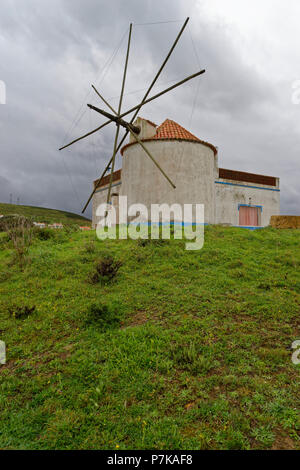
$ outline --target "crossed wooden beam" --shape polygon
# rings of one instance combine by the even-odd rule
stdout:
[[[111,166],[111,170],[107,198],[107,203],[110,203],[112,183],[116,156],[123,144],[128,134],[130,133],[174,189],[176,188],[174,184],[149,151],[142,141],[138,136],[141,129],[133,124],[142,106],[152,101],[192,79],[206,72],[202,70],[184,79],[155,95],[149,98],[148,97],[151,91],[177,44],[190,18],[187,18],[163,63],[157,73],[141,102],[136,106],[122,113],[121,111],[124,93],[128,64],[132,32],[132,24],[130,24],[128,42],[121,91],[118,108],[117,111],[110,105],[92,84],[92,87],[100,99],[103,101],[113,114],[90,104],[86,105],[91,109],[109,119],[102,125],[62,147],[58,150],[62,150],[91,135],[100,130],[112,122],[116,123],[117,127],[114,142],[113,154],[101,176],[100,176],[82,211],[84,213],[90,201],[100,185],[103,178]],[[118,144],[120,129],[121,127],[125,129],[125,133]],[[129,123],[122,118],[134,112],[134,113]]]

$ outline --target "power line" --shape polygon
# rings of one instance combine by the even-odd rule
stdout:
[[[89,139],[90,144],[90,148],[93,161],[94,162],[95,172],[97,172],[96,156],[95,145],[96,147],[95,140],[95,134],[92,134],[90,141]],[[93,126],[94,128],[94,121],[93,119],[94,115],[93,113],[89,113],[89,121],[91,129]]]
[[[84,115],[87,111],[87,109],[86,109],[81,113],[82,109],[84,106],[88,97],[91,93],[91,90],[89,90],[86,95],[77,113],[76,114],[74,119],[68,131],[67,131],[63,140],[62,147],[66,141],[67,138],[72,131],[79,123]],[[105,64],[100,75],[98,86],[104,79],[108,71],[112,64],[115,57],[119,50],[128,30],[128,28],[127,28],[120,41],[112,54]]]
[[[105,64],[100,75],[99,84],[103,81],[116,56],[127,33],[128,29],[127,28],[120,41],[117,46],[108,60]],[[92,93],[90,89],[86,95],[84,100],[77,113],[71,125],[64,138],[63,142],[64,144],[68,136],[71,132],[79,123],[87,111],[87,109],[85,109],[81,112],[89,95]],[[74,194],[80,206],[81,203],[79,196],[75,186],[70,172],[64,159],[64,156],[62,156],[62,160],[65,172],[68,177]]]
[[[147,90],[147,87],[132,91],[125,93],[124,92],[124,96],[126,96],[139,93],[143,91]],[[160,82],[156,84],[158,85],[167,85],[174,82],[178,81],[181,77],[178,76],[176,79],[171,80],[164,82]],[[108,100],[113,100],[119,98],[119,96],[115,96],[113,97],[109,97]]]
[[[196,106],[200,88],[200,80],[198,80],[198,84],[197,85],[195,94],[192,107],[191,113],[189,121],[189,127],[191,126],[194,113]],[[192,35],[190,27],[189,26],[189,31],[190,37],[192,44],[195,56],[198,63],[199,68],[201,68],[199,55],[198,54]]]
[[[147,23],[134,23],[133,22],[134,26],[138,26],[153,25],[163,24],[174,23],[178,23],[184,21],[182,20],[170,20],[168,21],[151,22]]]
[[[62,161],[66,172],[69,178],[72,189],[77,200],[80,206],[81,202],[75,186],[72,179],[71,175],[68,169],[67,165],[65,161],[64,156],[62,156]]]

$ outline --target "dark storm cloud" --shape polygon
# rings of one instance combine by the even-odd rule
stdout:
[[[284,212],[296,212],[299,193],[297,178],[299,138],[297,130],[290,125],[295,113],[283,103],[279,88],[241,58],[230,30],[222,24],[211,21],[204,15],[193,16],[195,2],[167,0],[156,2],[151,1],[51,0],[27,0],[23,2],[15,0],[2,0],[0,23],[0,79],[7,83],[7,105],[0,105],[1,168],[0,177],[0,201],[9,201],[10,192],[24,204],[42,205],[79,212],[89,193],[92,180],[98,176],[111,153],[114,125],[62,152],[57,151],[58,147],[103,122],[102,118],[86,108],[87,101],[98,105],[98,98],[91,92],[90,83],[98,84],[104,94],[117,106],[126,45],[126,33],[130,21],[135,22],[124,106],[132,106],[141,98],[164,58],[177,34],[185,17],[191,14],[191,21],[153,92],[165,88],[167,84],[205,67],[208,72],[196,81],[188,84],[146,107],[140,114],[159,123],[169,116],[199,136],[218,145],[220,150],[220,166],[281,176],[283,185],[282,200]],[[123,36],[123,41],[113,61],[103,74],[103,68],[116,49]],[[182,22],[141,26],[137,24],[178,19]]]

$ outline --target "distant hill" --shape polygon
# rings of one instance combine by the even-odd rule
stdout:
[[[0,215],[18,214],[24,216],[33,218],[37,222],[52,223],[56,222],[68,225],[73,224],[81,224],[90,225],[92,222],[88,219],[77,214],[72,213],[63,211],[40,207],[8,204],[4,203],[0,203]]]

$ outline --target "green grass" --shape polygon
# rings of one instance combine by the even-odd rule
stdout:
[[[5,215],[9,215],[16,214],[32,218],[36,222],[42,222],[51,224],[56,222],[68,225],[72,224],[76,224],[80,225],[84,224],[88,225],[92,224],[90,220],[77,214],[72,213],[63,211],[39,207],[18,205],[0,203],[0,214]]]
[[[270,228],[254,232],[233,228],[207,227],[204,248],[197,252],[187,252],[181,240],[142,245],[135,241],[98,241],[94,232],[80,233],[57,233],[54,239],[43,241],[34,240],[29,253],[31,261],[23,272],[12,262],[13,252],[3,233],[0,239],[0,337],[7,345],[7,364],[0,367],[0,449],[293,449],[299,449],[299,366],[293,365],[289,348],[293,341],[300,338],[299,326],[300,302],[300,231],[278,231]],[[99,258],[108,253],[123,264],[113,282],[93,284],[88,281]],[[27,318],[17,319],[8,314],[8,307],[15,306],[37,307]],[[98,310],[102,321],[97,321]]]

